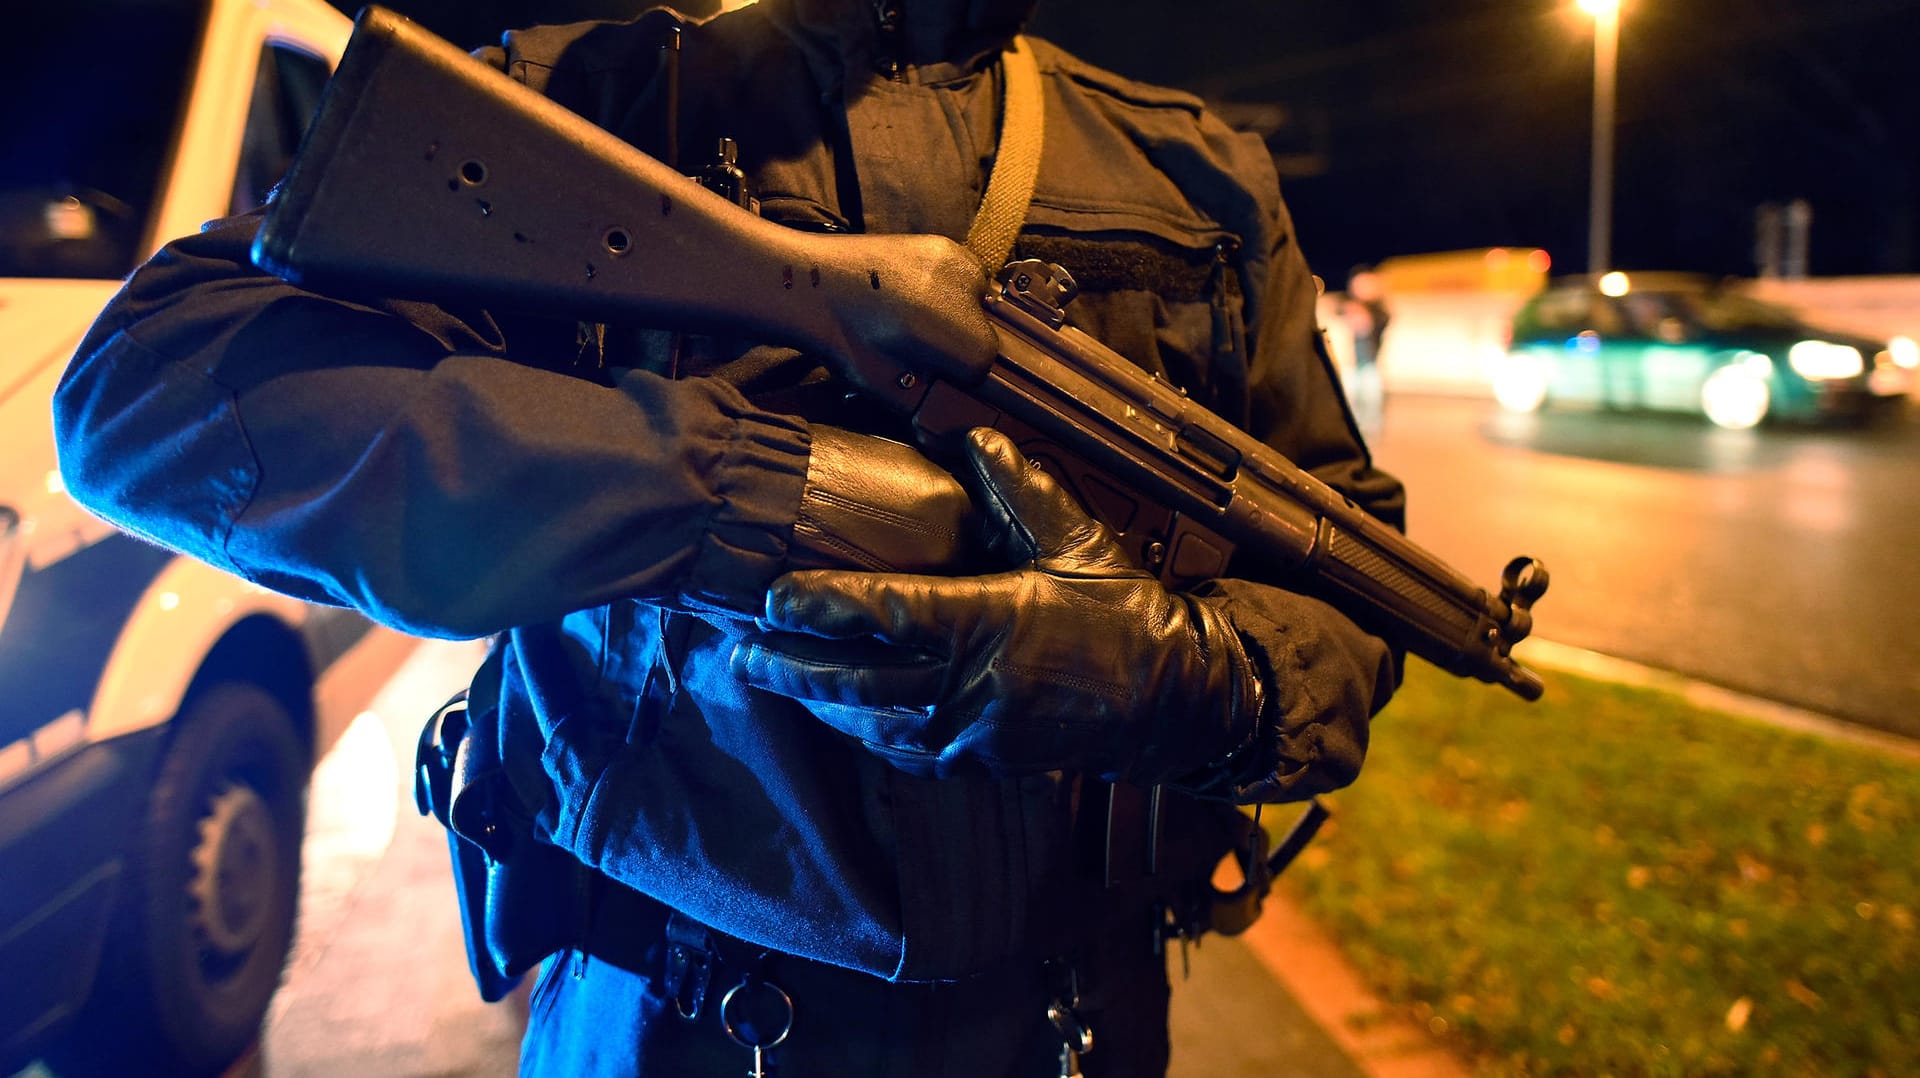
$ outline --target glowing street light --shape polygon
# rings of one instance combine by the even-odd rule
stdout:
[[[1615,117],[1615,94],[1620,0],[1578,0],[1578,6],[1595,19],[1595,53],[1589,251],[1589,274],[1597,278],[1609,269]]]

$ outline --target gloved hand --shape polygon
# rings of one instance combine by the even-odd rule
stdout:
[[[738,644],[731,659],[735,673],[753,686],[808,702],[811,711],[905,769],[939,777],[985,773],[999,778],[1068,768],[1143,783],[1174,779],[1223,760],[1252,739],[1261,711],[1263,688],[1231,624],[1202,600],[1168,591],[1151,575],[1130,565],[1109,529],[1089,518],[1051,477],[1029,465],[1004,435],[981,428],[968,434],[969,481],[997,546],[1019,565],[988,576],[942,577],[831,571],[797,572],[776,579],[768,596],[763,633]]]
[[[952,475],[906,444],[823,425],[811,426],[811,452],[798,515],[791,534],[787,560],[788,569],[858,569],[870,571],[954,572],[969,558],[972,508],[967,492]]]

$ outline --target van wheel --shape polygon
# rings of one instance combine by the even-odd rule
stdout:
[[[254,1043],[291,946],[297,906],[308,755],[286,711],[274,698],[253,685],[222,682],[197,695],[180,715],[128,863],[127,879],[95,993],[82,1022],[79,1052],[105,1052],[147,1074],[214,1075],[228,1067]],[[112,1060],[87,1059],[81,1074]]]

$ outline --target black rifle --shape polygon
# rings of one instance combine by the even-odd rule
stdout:
[[[1014,263],[999,274],[999,291],[984,297],[979,264],[961,247],[941,237],[807,234],[765,221],[395,14],[367,8],[253,250],[257,264],[293,282],[325,291],[482,303],[494,307],[759,339],[821,354],[872,400],[909,418],[931,451],[975,425],[1002,428],[1118,534],[1136,560],[1174,588],[1233,571],[1321,596],[1373,631],[1447,670],[1538,699],[1543,682],[1508,653],[1531,630],[1531,605],[1547,588],[1546,568],[1528,557],[1508,563],[1494,596],[1287,459],[1063,321],[1075,287],[1065,270],[1039,262]]]

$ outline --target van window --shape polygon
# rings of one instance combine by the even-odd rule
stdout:
[[[270,42],[263,49],[253,88],[230,209],[237,214],[263,204],[269,191],[286,174],[331,71],[326,60],[283,43]]]
[[[9,57],[0,67],[0,277],[122,278],[138,259],[187,94],[199,32],[207,16],[206,0],[155,0],[134,4],[109,0],[64,0],[60,3],[27,3],[8,6]]]

